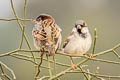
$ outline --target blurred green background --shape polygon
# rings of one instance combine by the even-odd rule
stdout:
[[[72,29],[76,20],[81,19],[86,20],[87,23],[93,38],[94,27],[95,28],[97,28],[98,32],[98,36],[96,52],[100,52],[108,49],[112,47],[120,42],[120,0],[27,0],[27,18],[34,19],[42,13],[46,13],[49,14],[55,18],[56,22],[61,28],[62,29],[63,41],[64,41],[68,34]],[[16,21],[9,21],[11,22],[4,21],[0,21],[0,53],[5,53],[14,49],[18,48],[21,38],[21,32],[18,25]],[[9,67],[13,69],[17,77],[17,80],[33,80],[34,75],[35,73],[34,69],[34,65],[31,63],[26,61],[20,60],[10,57],[1,57],[0,60],[2,61],[9,66]],[[89,61],[85,64],[89,66],[85,67],[85,69],[90,69],[90,72],[95,72],[97,66],[101,67],[100,68],[100,72],[101,74],[114,75],[120,75],[120,66],[118,65],[105,63],[93,61]],[[14,18],[10,4],[10,0],[0,0],[0,18]],[[24,0],[13,0],[14,2],[15,8],[19,17],[23,18],[23,12]],[[81,73],[73,74],[70,73],[65,75],[60,78],[62,80],[83,80],[83,76]],[[32,34],[31,32],[34,25],[31,22],[27,22],[26,31],[29,41],[34,51],[35,50],[36,50],[33,45]],[[104,55],[98,57],[104,59],[120,61],[116,56],[111,53]],[[56,55],[56,60],[60,62],[70,64],[69,59],[69,58],[64,56]],[[43,76],[48,75],[48,71],[44,69],[43,69],[39,76]],[[57,66],[57,72],[59,72],[62,70],[67,69],[62,67]],[[25,42],[23,47],[24,49],[28,49]],[[80,61],[82,59],[77,59],[76,62]],[[44,65],[48,64],[45,62],[43,62],[43,66]],[[117,49],[118,54],[120,50],[120,49]],[[120,80],[118,79],[109,79],[112,80]],[[88,51],[91,52],[91,51],[92,50]]]

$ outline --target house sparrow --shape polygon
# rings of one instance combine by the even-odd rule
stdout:
[[[35,21],[34,19],[34,23],[35,25],[32,31],[33,38],[34,44],[34,45],[36,48],[36,49],[40,50],[40,52],[44,50],[46,53],[47,51],[46,56],[54,56],[55,54],[55,53],[60,46],[61,44],[61,37],[62,39],[61,34],[61,30],[60,28],[56,23],[53,17],[47,14],[39,14],[41,15],[37,17]]]
[[[91,36],[90,32],[89,34],[89,28],[88,30],[87,23],[83,20],[77,20],[75,23],[75,25],[73,29],[72,30],[72,31],[68,37],[65,41],[63,47],[64,52],[68,54],[80,54],[84,55],[93,56],[90,54],[86,54],[86,52],[90,49],[92,41]],[[73,62],[72,56],[71,58],[70,56],[72,68],[73,69],[77,68],[76,67],[74,63]]]

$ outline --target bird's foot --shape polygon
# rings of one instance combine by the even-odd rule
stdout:
[[[38,54],[40,55],[41,58],[43,54],[42,53]]]
[[[72,64],[72,70],[75,70],[77,67],[75,64]]]
[[[94,57],[94,54],[92,53],[87,54],[89,53],[85,53],[84,55],[89,57],[92,58]]]

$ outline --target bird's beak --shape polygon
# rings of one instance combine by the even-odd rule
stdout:
[[[81,30],[82,28],[83,27],[79,26],[76,28]]]
[[[33,19],[34,24],[38,24],[38,21],[34,20]]]

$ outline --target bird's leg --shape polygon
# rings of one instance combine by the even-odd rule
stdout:
[[[40,57],[42,57],[42,53],[41,52],[39,53]]]
[[[92,53],[84,53],[86,54],[82,54],[91,58],[95,57],[94,56],[94,54]]]
[[[43,50],[45,48],[40,48],[40,52],[39,53],[40,57],[42,57],[44,53]]]
[[[53,52],[52,50],[52,54],[54,63],[54,74],[56,77],[56,66],[55,53],[56,53],[55,49],[55,45],[53,45],[52,48]]]
[[[50,77],[52,77],[52,73],[50,63],[49,58],[50,57],[46,55],[48,64],[49,72]]]
[[[74,71],[76,69],[76,65],[74,63],[72,57],[70,57],[72,68]]]
[[[55,56],[53,56],[54,66],[54,74],[56,77],[56,63]]]
[[[56,53],[55,49],[55,45],[53,43],[52,48],[52,56],[55,56],[55,51]]]
[[[49,45],[48,48],[48,52],[47,56],[55,56],[55,47],[53,45]]]

